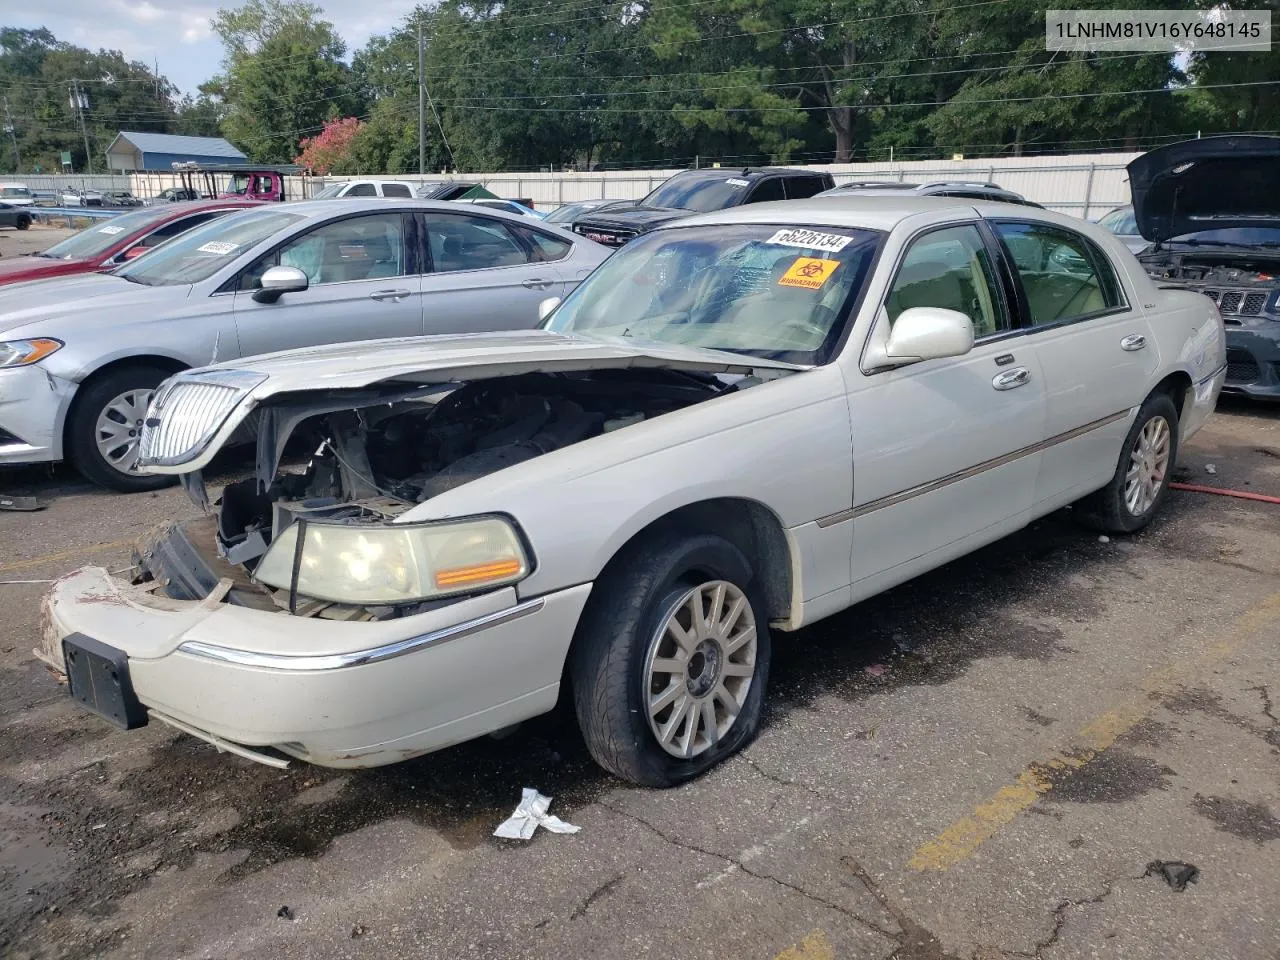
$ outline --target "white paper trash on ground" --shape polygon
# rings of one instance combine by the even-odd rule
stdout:
[[[511,817],[498,826],[493,835],[501,838],[529,840],[540,826],[554,833],[571,834],[579,831],[580,827],[567,823],[548,813],[551,798],[542,795],[532,788],[523,788],[521,800]]]

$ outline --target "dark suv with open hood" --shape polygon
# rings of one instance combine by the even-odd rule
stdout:
[[[834,182],[830,174],[795,168],[713,168],[681,171],[665,181],[635,205],[582,216],[573,225],[573,231],[604,245],[618,248],[635,237],[673,220],[750,203],[808,198],[833,187]]]
[[[1280,192],[1280,138],[1231,135],[1185,141],[1148,152],[1127,165],[1138,231],[1152,244],[1136,255],[1153,279],[1181,285],[1205,294],[1218,305],[1226,330],[1228,370],[1223,392],[1280,400]]]

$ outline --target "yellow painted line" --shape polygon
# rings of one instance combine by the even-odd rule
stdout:
[[[1231,626],[1224,640],[1210,646],[1192,659],[1153,673],[1140,684],[1139,696],[1096,718],[1077,732],[1070,746],[1045,760],[1031,764],[1014,780],[931,840],[919,847],[907,864],[909,868],[922,871],[944,871],[970,857],[981,845],[1032,805],[1052,788],[1055,773],[1084,766],[1148,715],[1154,705],[1150,695],[1173,688],[1187,673],[1226,656],[1280,613],[1280,593],[1275,593],[1243,614]]]
[[[815,930],[794,946],[788,948],[777,955],[774,960],[834,960],[835,954],[832,946],[824,931],[820,930]]]
[[[130,537],[122,539],[60,552],[30,559],[0,565],[0,572],[4,572],[41,566],[65,560],[74,559],[108,551],[132,546],[140,537]]]

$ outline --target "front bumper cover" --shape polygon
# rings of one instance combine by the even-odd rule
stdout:
[[[137,700],[154,716],[222,746],[267,747],[316,764],[338,767],[369,767],[394,762],[487,734],[551,709],[556,702],[564,659],[591,585],[585,584],[519,603],[512,589],[497,591],[414,616],[375,622],[324,621],[222,603],[223,589],[198,602],[158,596],[149,585],[133,586],[96,567],[87,567],[59,579],[44,600],[41,659],[62,672],[62,638],[77,632],[124,651]]]

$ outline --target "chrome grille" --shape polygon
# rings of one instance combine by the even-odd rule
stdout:
[[[1269,295],[1267,291],[1223,290],[1207,288],[1200,291],[1218,304],[1221,313],[1239,315],[1261,315],[1264,311]]]
[[[266,376],[240,371],[218,371],[189,377],[180,375],[163,386],[154,399],[145,420],[140,439],[140,461],[143,466],[181,464],[200,453],[248,390],[263,380]]]

